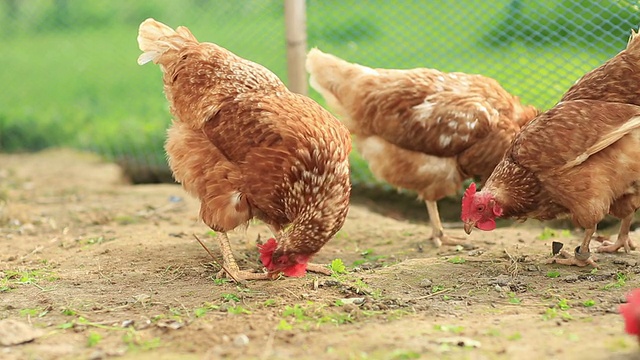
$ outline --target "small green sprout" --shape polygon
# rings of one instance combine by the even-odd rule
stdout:
[[[227,308],[227,312],[231,314],[238,315],[247,314],[251,314],[251,311],[250,311],[239,305],[238,305],[231,307]]]
[[[237,295],[230,293],[224,293],[226,294],[222,294],[222,298],[226,301],[230,301],[239,302],[240,300],[240,299]]]
[[[448,258],[448,262],[455,264],[461,264],[465,263],[466,260],[463,258],[459,256],[456,256],[449,259]]]
[[[591,307],[595,305],[595,301],[591,299],[587,299],[589,300],[586,300],[582,303],[584,307]]]
[[[514,292],[510,292],[508,295],[509,297],[508,302],[512,304],[521,304],[521,299],[518,298]]]
[[[347,273],[346,268],[346,267],[341,259],[337,258],[332,261],[329,266],[332,273],[338,275]]]
[[[558,303],[558,308],[560,308],[562,310],[567,310],[571,307],[570,306],[567,299],[561,299]]]
[[[285,320],[286,319],[281,319],[277,327],[277,330],[282,330],[286,331],[294,329],[292,328],[294,327]]]
[[[560,277],[560,272],[556,270],[552,270],[547,272],[546,276],[550,278],[556,278]]]
[[[101,341],[102,337],[99,333],[94,332],[90,332],[87,338],[87,346],[89,347],[93,347],[95,346]]]

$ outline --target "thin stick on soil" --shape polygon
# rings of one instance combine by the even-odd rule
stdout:
[[[224,264],[217,261],[215,257],[205,245],[198,237],[196,234],[192,234],[194,237],[200,244],[210,256],[214,261],[216,263],[220,265],[221,267],[226,273],[228,275],[238,284],[242,283],[237,279],[225,268]]]
[[[421,300],[430,298],[453,290],[452,288],[448,288],[430,294],[428,295],[418,297],[409,299],[410,300]]]

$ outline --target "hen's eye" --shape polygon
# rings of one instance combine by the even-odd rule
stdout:
[[[480,212],[484,211],[485,207],[485,206],[481,204],[482,205],[478,205],[477,207],[477,211]]]

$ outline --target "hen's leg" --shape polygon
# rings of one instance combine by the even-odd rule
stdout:
[[[598,252],[616,252],[623,247],[627,253],[631,250],[635,250],[636,246],[629,237],[630,227],[634,217],[633,213],[621,220],[620,230],[616,242],[606,241],[602,241],[603,246],[598,247],[596,250]]]
[[[456,237],[452,237],[444,234],[444,229],[442,225],[436,201],[425,201],[426,205],[432,228],[433,228],[431,237],[436,247],[440,247],[442,245],[459,245],[470,246],[469,242],[462,238]]]
[[[217,275],[217,279],[227,275],[236,282],[240,282],[244,280],[259,280],[270,279],[267,273],[255,273],[247,271],[241,271],[238,266],[235,260],[227,234],[223,232],[220,232],[217,237],[223,258],[223,268]]]
[[[596,267],[595,259],[590,257],[589,245],[591,238],[597,229],[594,227],[590,229],[585,229],[585,236],[581,245],[575,249],[575,254],[572,254],[565,250],[561,250],[558,254],[548,261],[550,263],[555,263],[563,265],[574,265],[582,267],[589,265]]]

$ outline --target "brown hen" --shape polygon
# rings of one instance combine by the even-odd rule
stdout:
[[[484,230],[492,230],[495,226],[495,217],[530,218],[545,220],[566,216],[585,229],[582,244],[575,249],[575,256],[564,250],[550,262],[583,266],[596,264],[590,256],[589,244],[599,222],[608,214],[623,219],[617,241],[598,248],[599,252],[614,252],[621,248],[628,251],[636,248],[628,235],[635,211],[640,207],[640,37],[633,31],[627,48],[601,66],[588,73],[571,87],[556,106],[538,117],[523,128],[480,192],[476,192],[474,183],[465,193],[462,206],[462,217],[468,234],[474,226]]]
[[[367,161],[374,176],[396,187],[415,191],[425,202],[433,229],[432,238],[437,247],[443,244],[455,245],[466,243],[444,234],[443,226],[438,212],[437,201],[458,191],[466,178],[475,177],[485,180],[500,160],[511,141],[520,128],[537,114],[535,107],[522,105],[517,97],[508,93],[493,79],[482,76],[462,73],[445,73],[434,69],[420,68],[407,70],[387,69],[375,69],[345,61],[314,48],[308,53],[306,65],[312,87],[322,95],[354,136],[355,145],[362,157]]]
[[[347,213],[350,190],[348,157],[350,142],[348,130],[328,112],[309,98],[290,92],[277,76],[262,66],[242,58],[215,44],[197,41],[187,28],[179,27],[174,30],[152,19],[147,19],[140,25],[138,43],[143,53],[138,60],[141,65],[153,60],[163,71],[164,90],[174,117],[165,146],[169,163],[175,178],[187,191],[201,200],[200,215],[205,224],[217,231],[225,268],[233,279],[264,279],[281,272],[293,276],[303,276],[309,259],[322,248],[343,225]],[[262,247],[262,259],[270,274],[240,271],[233,256],[226,232],[247,224],[251,218],[257,218],[269,225],[276,237]],[[310,266],[307,270],[323,270]]]

